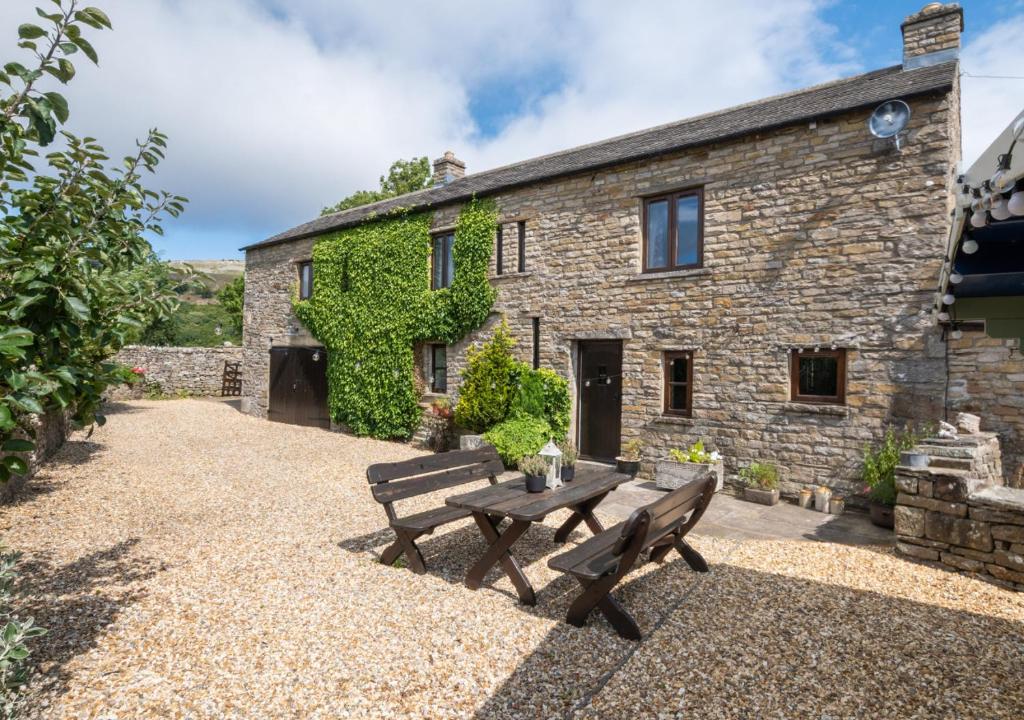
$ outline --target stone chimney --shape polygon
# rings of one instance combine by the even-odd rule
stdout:
[[[933,2],[928,4],[918,12],[907,17],[901,25],[904,49],[903,56],[903,66],[904,70],[933,65],[957,59],[959,55],[961,35],[963,28],[963,11],[960,5],[955,3],[946,4]]]
[[[446,151],[442,157],[434,160],[432,181],[435,186],[439,186],[446,185],[465,176],[465,163],[455,157],[453,151]]]

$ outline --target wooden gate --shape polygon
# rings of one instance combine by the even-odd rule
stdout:
[[[240,396],[242,388],[241,362],[233,362],[225,361],[222,379],[222,396]]]
[[[327,352],[321,348],[276,347],[271,349],[268,419],[278,422],[301,425],[329,428],[330,422],[327,400]]]

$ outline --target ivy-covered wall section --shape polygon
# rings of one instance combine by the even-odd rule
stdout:
[[[430,340],[452,344],[484,323],[496,298],[487,276],[497,225],[497,212],[491,200],[472,200],[457,217],[453,247],[455,274],[450,288],[430,290],[431,214],[401,212],[349,229],[326,235],[317,241],[313,251],[314,291],[311,299],[294,303],[297,316],[328,351],[329,408],[333,419],[348,426],[356,434],[384,438],[408,438],[415,430],[421,414],[414,385],[413,343]]]

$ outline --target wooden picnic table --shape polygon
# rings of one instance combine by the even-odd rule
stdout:
[[[446,505],[470,511],[489,546],[486,552],[467,572],[464,584],[471,589],[478,589],[491,568],[499,562],[515,587],[522,603],[528,605],[536,605],[536,594],[518,561],[511,553],[511,547],[526,531],[532,523],[543,521],[547,515],[557,510],[570,509],[573,513],[555,532],[555,542],[564,542],[572,531],[583,521],[595,535],[605,530],[592,512],[608,493],[632,478],[609,468],[592,466],[577,466],[575,479],[556,489],[535,493],[527,492],[523,477],[447,498]],[[513,520],[504,532],[499,532],[499,524],[504,517]]]

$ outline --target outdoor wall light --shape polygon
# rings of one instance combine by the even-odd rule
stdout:
[[[943,296],[942,301],[944,305],[949,306],[954,304],[956,300],[955,296],[951,293],[947,293]]]
[[[978,242],[970,238],[962,242],[961,248],[964,253],[969,255],[977,252],[979,248]]]

